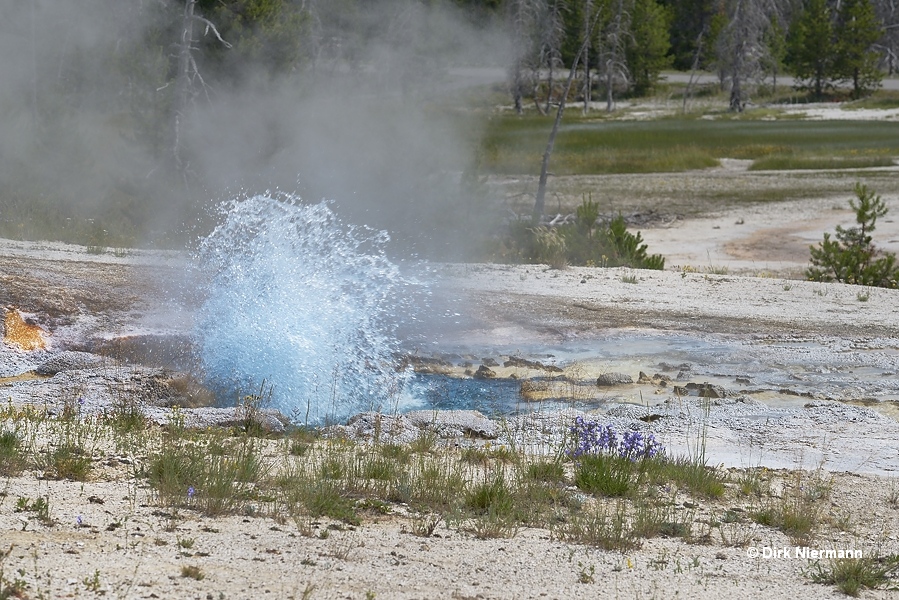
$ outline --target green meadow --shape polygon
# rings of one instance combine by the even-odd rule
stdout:
[[[646,121],[605,120],[581,117],[572,109],[566,115],[555,144],[550,170],[556,175],[628,173],[679,172],[716,166],[720,158],[748,159],[753,161],[751,168],[769,170],[861,168],[893,165],[892,156],[899,154],[899,123],[884,121],[814,121],[793,119],[753,120],[742,118],[722,118],[706,119],[693,116],[675,117]],[[492,119],[487,126],[483,142],[483,168],[495,174],[535,174],[539,172],[540,162],[553,121],[548,117],[503,115]]]

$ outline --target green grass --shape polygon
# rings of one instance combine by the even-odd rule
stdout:
[[[857,598],[862,589],[876,589],[885,586],[899,574],[899,556],[891,555],[884,557],[842,558],[830,560],[826,565],[817,561],[808,575],[811,580],[816,583],[835,585],[844,594]]]
[[[758,160],[772,157],[772,165],[764,168],[855,168],[884,165],[891,155],[899,155],[899,123],[783,120],[777,121],[747,120],[710,120],[680,117],[648,121],[601,121],[584,119],[572,113],[563,123],[552,158],[551,171],[557,175],[580,174],[673,172],[712,167],[722,157]],[[538,116],[512,117],[495,117],[489,124],[483,143],[484,168],[493,173],[537,174],[552,121]],[[782,164],[806,164],[810,166],[775,166],[774,157],[790,157],[790,161]],[[830,157],[831,163],[820,159],[822,155]]]
[[[750,491],[761,497],[761,501],[757,508],[750,514],[751,519],[760,524],[778,529],[784,533],[796,544],[807,544],[813,539],[824,517],[824,510],[822,503],[826,504],[830,497],[832,482],[822,471],[806,472],[800,470],[791,474],[784,482],[783,490],[779,496],[770,493],[770,487],[767,494],[761,495],[761,486],[751,479],[740,481],[741,492]]]
[[[0,436],[0,452],[13,452],[30,466],[53,460],[57,451],[70,459],[104,452],[125,434],[135,441],[120,451],[131,456],[135,464],[128,476],[151,488],[149,500],[170,510],[172,527],[187,511],[208,517],[232,515],[273,518],[280,526],[292,521],[301,535],[325,539],[333,528],[355,527],[390,514],[405,521],[406,532],[428,538],[444,527],[478,539],[513,538],[523,526],[546,530],[552,539],[625,553],[639,547],[647,538],[678,538],[690,544],[711,542],[714,527],[725,545],[745,545],[759,531],[758,524],[782,531],[797,543],[813,540],[828,509],[832,483],[822,471],[775,475],[763,470],[750,470],[729,481],[726,473],[694,459],[661,454],[649,459],[632,460],[604,454],[568,459],[561,444],[548,455],[535,456],[505,445],[484,445],[461,447],[438,443],[432,436],[409,444],[348,441],[324,438],[308,429],[290,431],[281,439],[257,438],[244,429],[192,430],[177,410],[165,429],[148,423],[125,427],[112,415],[106,420],[15,411],[11,408],[0,413],[6,433]],[[24,518],[53,525],[48,500],[22,497],[14,505]],[[65,448],[64,441],[77,442],[89,451]],[[33,437],[52,441],[49,445],[30,443]],[[181,538],[178,543],[183,551],[191,538]],[[737,510],[734,506],[748,502],[752,508]],[[721,522],[701,515],[717,515]]]
[[[847,110],[860,109],[886,109],[899,108],[899,92],[891,90],[879,90],[865,98],[847,103],[842,107]]]
[[[613,508],[605,505],[596,505],[592,509],[575,513],[566,520],[553,526],[552,530],[554,537],[569,542],[613,551],[626,552],[640,547],[642,543],[639,536],[629,522],[628,507],[623,501],[618,501]]]
[[[589,493],[612,497],[625,496],[630,491],[635,480],[638,475],[636,463],[627,458],[601,453],[600,454],[582,456],[577,467],[574,480],[577,487]]]
[[[0,431],[0,476],[4,477],[15,476],[20,474],[27,464],[25,455],[22,446],[22,441],[17,433],[12,430]]]

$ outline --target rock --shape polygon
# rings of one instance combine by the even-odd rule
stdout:
[[[629,421],[636,421],[641,420],[651,414],[647,407],[626,403],[613,405],[606,412],[607,417],[612,417]]]
[[[245,422],[245,413],[235,408],[202,407],[190,409],[180,409],[179,413],[184,417],[185,425],[190,428],[202,428],[214,426],[221,427],[241,427]],[[264,431],[271,433],[285,433],[285,424],[289,421],[281,413],[273,409],[260,409],[254,416]],[[171,418],[172,410],[150,407],[144,411],[150,419],[161,425],[167,424]]]
[[[499,364],[495,359],[487,357],[488,358],[482,358],[481,361],[482,364],[487,367],[495,367],[499,366]]]
[[[471,410],[438,411],[421,410],[408,413],[404,416],[411,423],[420,429],[425,429],[436,432],[442,437],[460,437],[469,436],[490,439],[494,439],[498,436],[497,425],[478,411]]]
[[[726,390],[722,386],[705,383],[700,384],[696,383],[686,383],[686,388],[691,391],[695,391],[695,395],[702,397],[719,399],[727,396]]]
[[[644,371],[639,371],[638,383],[643,384],[650,384],[665,388],[671,380],[669,376],[657,373],[650,377]]]
[[[638,419],[644,422],[651,423],[656,421],[666,416],[661,414],[655,413],[651,413],[653,414],[648,414],[644,416],[638,417]]]
[[[721,399],[727,397],[726,389],[719,385],[714,385],[706,383],[699,384],[691,382],[683,386],[673,386],[673,393],[678,396],[695,396],[704,398]]]
[[[563,372],[561,368],[554,365],[546,365],[542,363],[525,359],[518,357],[511,357],[503,363],[503,367],[514,367],[525,368],[548,371],[549,372]]]
[[[521,382],[519,391],[519,395],[524,402],[535,402],[545,400],[550,392],[552,388],[550,383],[546,381],[526,380]]]
[[[345,429],[348,436],[354,439],[369,439],[389,440],[395,443],[409,443],[417,438],[419,431],[418,427],[402,415],[389,415],[373,412],[367,412],[355,415],[348,420]]]
[[[631,376],[623,373],[612,372],[602,374],[598,377],[596,382],[598,386],[604,387],[628,384],[632,384],[633,380]]]
[[[71,351],[65,351],[53,356],[39,365],[35,370],[36,373],[42,375],[55,375],[60,372],[86,369],[98,367],[102,366],[111,362],[110,359],[89,352]]]
[[[481,365],[474,374],[474,378],[479,379],[487,379],[496,377],[496,373],[485,365]]]
[[[431,357],[407,356],[404,361],[406,365],[411,365],[416,373],[427,374],[447,374],[451,372],[453,364],[444,358]]]

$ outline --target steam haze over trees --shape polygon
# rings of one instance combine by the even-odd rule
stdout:
[[[716,72],[734,110],[742,110],[762,83],[791,72],[813,97],[821,97],[838,84],[859,97],[878,87],[882,75],[896,69],[899,15],[889,0],[395,0],[164,0],[121,2],[110,0],[0,0],[0,226],[0,235],[25,238],[92,239],[110,245],[188,238],[210,201],[246,190],[296,190],[308,200],[333,197],[350,220],[393,231],[428,229],[441,213],[468,214],[474,201],[466,183],[477,180],[478,117],[467,116],[463,128],[453,111],[441,109],[443,95],[459,92],[449,73],[455,67],[506,69],[508,101],[516,110],[553,114],[575,55],[583,47],[568,106],[614,110],[618,99],[651,94],[665,68]],[[420,251],[443,250],[439,239],[434,249],[411,243]]]

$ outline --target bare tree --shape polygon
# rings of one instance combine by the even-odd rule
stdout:
[[[517,114],[523,114],[523,101],[525,82],[525,70],[527,66],[527,56],[533,47],[532,26],[534,21],[533,14],[533,0],[511,0],[508,9],[515,54],[510,74],[513,103]]]
[[[749,97],[749,88],[761,76],[763,61],[768,52],[766,34],[770,30],[772,17],[779,12],[776,0],[727,0],[725,4],[727,23],[718,38],[717,55],[718,70],[730,85],[730,98],[729,103],[731,110],[739,112],[743,110]]]
[[[204,27],[204,35],[211,33],[228,49],[232,46],[221,37],[213,22],[196,13],[196,0],[186,0],[183,11],[180,32],[180,40],[176,46],[178,51],[172,124],[172,156],[176,171],[186,180],[189,166],[183,156],[182,128],[186,119],[189,108],[197,92],[198,84],[208,96],[208,88],[197,66],[194,54],[198,40],[194,39],[195,25],[198,24]]]
[[[899,32],[899,0],[874,0],[875,10],[883,25],[883,34],[875,46],[882,54],[882,61],[889,75],[896,73],[899,68]]]
[[[585,42],[586,44],[583,57],[584,83],[583,97],[584,101],[583,111],[585,115],[589,111],[592,100],[592,80],[591,73],[590,54],[592,42],[592,35],[590,36],[585,36]],[[584,13],[584,28],[585,32],[589,29],[594,16],[594,0],[585,0],[583,9]]]
[[[552,129],[542,159],[541,170],[532,218],[534,222],[539,222],[545,212],[545,197],[549,163],[558,131],[563,117],[567,97],[570,92],[573,81],[577,72],[580,61],[588,45],[593,33],[597,18],[595,17],[585,30],[584,39],[572,62],[566,83],[562,93]]]
[[[601,32],[599,41],[601,50],[600,66],[605,80],[606,104],[606,110],[611,113],[614,109],[614,89],[617,82],[622,81],[626,84],[629,78],[629,73],[625,59],[625,44],[629,35],[630,19],[629,3],[625,4],[625,0],[614,0],[614,7],[605,30]]]
[[[541,0],[546,3],[542,6],[541,46],[541,66],[545,66],[548,72],[547,83],[547,94],[543,113],[549,112],[553,95],[555,67],[561,64],[561,47],[565,32],[565,25],[562,14],[567,10],[567,0]]]

